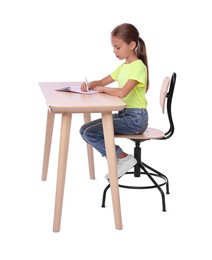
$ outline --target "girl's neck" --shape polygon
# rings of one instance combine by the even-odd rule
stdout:
[[[139,59],[138,58],[134,53],[133,55],[131,55],[125,59],[125,63],[128,64],[133,62]]]
[[[137,60],[139,60],[137,57],[136,59],[128,60],[129,59],[125,60],[125,64],[129,64]]]

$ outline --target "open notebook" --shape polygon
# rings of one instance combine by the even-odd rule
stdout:
[[[68,87],[59,88],[61,89],[56,89],[56,91],[72,92],[76,93],[87,94],[87,95],[90,94],[94,94],[98,93],[98,92],[94,90],[90,90],[87,92],[82,91],[80,88],[80,86],[66,86]]]

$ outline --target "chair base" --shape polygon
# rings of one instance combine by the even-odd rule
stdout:
[[[164,192],[161,187],[165,185],[166,187],[166,194],[169,194],[169,183],[168,179],[165,175],[141,161],[141,154],[140,141],[138,141],[137,143],[136,141],[136,146],[134,149],[134,157],[136,158],[137,162],[137,163],[134,167],[134,171],[132,172],[127,172],[126,174],[119,178],[119,179],[124,177],[125,175],[129,174],[133,174],[135,178],[136,177],[139,177],[144,174],[145,175],[151,180],[152,185],[136,186],[125,185],[119,184],[120,189],[121,188],[134,189],[148,189],[157,188],[159,191],[161,195],[162,201],[162,211],[166,211],[165,195]],[[104,190],[103,192],[102,203],[102,207],[105,207],[105,204],[107,191],[110,187],[109,183]],[[158,182],[158,179],[160,179],[161,183]]]

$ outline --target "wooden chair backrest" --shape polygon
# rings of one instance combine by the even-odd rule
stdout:
[[[165,77],[162,83],[162,84],[160,92],[160,105],[163,113],[165,112],[165,108],[166,98],[167,93],[169,89],[170,82],[170,78],[169,77]]]

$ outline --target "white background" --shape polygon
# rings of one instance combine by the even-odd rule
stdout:
[[[208,0],[196,1],[140,0],[104,2],[95,0],[59,1],[33,0],[1,0],[0,5],[0,82],[1,94],[0,111],[1,115],[0,140],[0,237],[1,244],[0,258],[5,260],[20,259],[24,260],[45,259],[102,259],[173,259],[211,259],[212,255],[210,247],[212,230],[211,195],[211,112],[211,90],[211,28],[212,19]],[[166,130],[166,116],[160,114],[158,99],[160,86],[163,77],[177,72],[177,79],[173,102],[173,114],[176,130],[172,138],[166,141],[151,141],[143,144],[143,160],[165,173],[169,177],[171,194],[166,197],[167,213],[162,212],[160,194],[155,190],[142,191],[120,190],[123,226],[123,230],[119,231],[115,229],[110,191],[107,198],[106,208],[101,208],[102,191],[107,183],[104,176],[107,172],[106,160],[95,152],[96,180],[89,180],[85,144],[80,138],[78,130],[83,121],[82,115],[74,115],[71,133],[70,145],[62,220],[60,233],[53,233],[52,229],[60,126],[60,115],[56,117],[55,127],[47,182],[40,182],[46,119],[46,107],[44,99],[37,82],[46,81],[82,81],[85,75],[90,80],[98,79],[107,75],[121,62],[115,58],[110,41],[110,33],[115,26],[124,22],[133,23],[138,29],[147,46],[150,74],[150,88],[147,97],[149,103],[150,125]],[[124,139],[121,146],[129,153],[133,153],[133,143]]]

